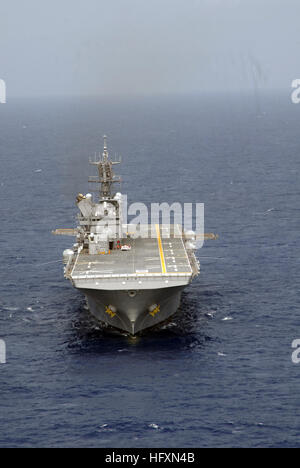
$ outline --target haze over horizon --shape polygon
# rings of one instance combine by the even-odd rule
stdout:
[[[285,89],[290,89],[292,80],[300,76],[300,65],[297,61],[300,36],[298,21],[300,10],[300,4],[295,0],[155,0],[148,2],[141,0],[113,0],[108,3],[101,0],[54,0],[50,3],[34,0],[6,2],[2,0],[0,23],[0,78],[6,81],[8,97],[124,95],[178,94],[207,92]]]

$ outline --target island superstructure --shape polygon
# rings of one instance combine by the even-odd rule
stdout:
[[[112,161],[109,156],[106,137],[104,137],[104,148],[102,156],[96,161],[89,162],[97,168],[98,175],[90,178],[89,182],[99,185],[99,194],[97,200],[93,200],[92,194],[83,195],[79,194],[76,201],[79,211],[77,229],[59,229],[53,232],[56,234],[76,236],[76,242],[71,249],[66,250],[63,255],[65,266],[64,271],[65,277],[71,281],[72,285],[85,295],[91,314],[102,322],[133,335],[143,330],[164,322],[176,312],[180,304],[182,290],[199,274],[199,263],[195,255],[196,234],[192,231],[184,232],[182,226],[174,224],[170,225],[151,224],[137,225],[123,224],[122,207],[122,195],[114,190],[115,184],[121,180],[115,175],[113,169],[121,161]]]

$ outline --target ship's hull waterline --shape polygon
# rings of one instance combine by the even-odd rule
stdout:
[[[98,320],[106,324],[130,334],[134,335],[143,330],[154,326],[169,319],[179,308],[183,286],[176,287],[139,290],[135,291],[107,290],[80,289],[85,294],[90,312]]]

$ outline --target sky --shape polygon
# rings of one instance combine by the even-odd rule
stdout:
[[[292,80],[300,77],[300,0],[50,0],[0,0],[0,78],[6,82],[8,96],[24,97],[69,95],[78,96],[175,94],[263,89],[290,88]]]

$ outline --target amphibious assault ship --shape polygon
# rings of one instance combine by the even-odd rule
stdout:
[[[176,312],[179,306],[182,290],[198,275],[200,266],[195,254],[196,234],[192,231],[184,232],[180,225],[147,225],[137,225],[123,224],[122,207],[122,195],[114,191],[115,184],[120,182],[120,178],[114,175],[113,167],[121,161],[111,161],[108,153],[106,136],[104,138],[104,151],[98,160],[89,162],[97,167],[98,175],[90,178],[89,182],[99,185],[99,195],[95,201],[91,194],[79,194],[76,201],[79,211],[77,229],[57,229],[53,234],[76,236],[76,242],[71,249],[64,251],[63,258],[65,266],[64,270],[65,278],[69,279],[74,287],[80,290],[86,297],[90,311],[99,321],[133,335],[143,330],[164,322]]]

